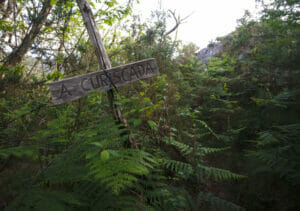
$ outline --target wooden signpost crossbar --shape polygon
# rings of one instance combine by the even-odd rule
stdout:
[[[86,0],[76,0],[81,13],[91,41],[93,45],[98,62],[100,66],[103,70],[101,71],[90,73],[69,78],[59,81],[53,82],[49,84],[53,102],[55,104],[62,104],[85,96],[94,91],[98,92],[107,91],[108,89],[108,98],[113,116],[117,123],[123,123],[128,128],[128,123],[126,119],[122,117],[120,110],[114,102],[114,88],[136,81],[142,79],[152,77],[159,74],[156,60],[152,58],[121,66],[112,68],[111,64],[102,41],[101,37],[97,28],[91,8]],[[137,148],[136,141],[129,135],[129,141],[132,148]]]
[[[63,80],[53,82],[49,84],[52,97],[53,104],[62,104],[85,96],[94,91],[99,92],[110,90],[112,88],[121,86],[138,80],[147,78],[152,77],[159,74],[157,65],[155,59],[148,59],[109,69],[105,75],[105,71],[100,71],[77,76],[68,78]]]

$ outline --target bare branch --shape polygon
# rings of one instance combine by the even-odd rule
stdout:
[[[175,21],[175,26],[169,30],[169,31],[164,34],[164,36],[167,36],[176,30],[179,26],[181,24],[185,23],[185,20],[190,17],[193,13],[193,12],[185,17],[183,18],[180,17],[180,15],[176,16],[176,10],[173,11],[169,10],[169,11],[173,17]]]

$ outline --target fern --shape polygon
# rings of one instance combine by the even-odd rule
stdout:
[[[249,155],[258,159],[264,163],[270,168],[266,169],[270,172],[274,173],[281,177],[286,179],[294,184],[300,184],[300,174],[298,168],[298,164],[300,161],[299,157],[300,157],[299,147],[300,147],[298,139],[300,134],[300,124],[293,124],[289,125],[285,125],[277,126],[272,127],[272,130],[260,132],[259,135],[258,140],[255,141],[257,149],[254,151],[250,151]]]
[[[196,198],[194,199],[187,193],[186,192],[186,197],[190,210],[194,211],[203,210],[217,210],[224,211],[229,210],[240,211],[244,210],[243,208],[233,203],[227,201],[216,196],[211,193],[209,193],[199,192]]]
[[[201,146],[196,147],[192,147],[184,143],[177,141],[173,139],[169,141],[168,139],[163,139],[163,141],[167,144],[175,146],[180,152],[183,156],[187,156],[195,152],[195,154],[199,156],[203,156],[220,152],[230,149],[230,147],[216,148],[203,147]],[[197,137],[196,135],[195,137]]]
[[[96,179],[100,179],[100,181],[106,185],[106,187],[112,189],[113,193],[118,194],[127,187],[131,187],[131,186],[138,181],[137,176],[147,175],[149,173],[149,169],[153,168],[154,161],[150,154],[139,150],[123,149],[125,150],[108,150],[111,155],[109,159],[105,161],[101,160],[100,156],[96,156],[89,162],[88,166],[90,170],[89,174],[94,176]]]
[[[192,165],[184,162],[173,160],[168,160],[166,159],[161,161],[163,166],[164,166],[169,169],[178,173],[182,173],[183,174],[188,175],[192,174],[193,170],[193,169]]]
[[[190,154],[194,151],[193,148],[186,144],[173,140],[169,143],[179,149],[182,155],[186,156]]]
[[[43,181],[40,183],[43,184],[57,185],[62,184],[73,184],[76,182],[80,181],[84,178],[88,171],[88,168],[84,165],[83,161],[84,161],[82,153],[84,152],[82,142],[80,142],[65,154],[59,155],[56,157],[54,162],[47,168],[43,174]]]
[[[197,149],[197,151],[199,154],[199,155],[203,156],[216,153],[225,151],[231,148],[229,147],[217,148],[201,147]]]
[[[113,121],[107,121],[107,125],[98,125],[95,129],[99,131],[91,135],[85,143],[85,147],[87,147],[86,153],[84,153],[88,163],[86,165],[89,170],[88,176],[91,176],[102,183],[115,194],[120,194],[121,191],[136,184],[139,176],[147,175],[155,162],[152,155],[141,150],[119,148],[122,144],[119,134],[124,132],[118,128]],[[105,159],[100,156],[100,152],[106,150],[107,158]]]
[[[271,105],[282,108],[287,108],[288,106],[289,105],[293,103],[293,98],[298,95],[300,91],[298,90],[294,90],[292,91],[284,91],[269,99],[264,99],[252,97],[251,99],[258,105]]]
[[[157,210],[165,208],[164,205],[164,201],[166,198],[166,196],[171,195],[171,194],[167,188],[168,188],[167,182],[167,178],[163,175],[164,171],[160,169],[160,165],[155,165],[155,167],[148,175],[143,177],[139,179],[138,185],[136,186],[136,190],[141,193],[143,193],[143,200],[148,203],[145,203],[148,205],[147,209],[152,210]]]
[[[14,156],[20,158],[25,157],[30,158],[34,160],[38,159],[37,158],[37,149],[38,147],[34,145],[29,146],[31,145],[23,146],[25,145],[20,145],[20,146],[5,148],[0,149],[0,157],[7,159],[10,156]]]
[[[7,209],[8,210],[20,210],[24,211],[31,210],[47,210],[51,211],[60,210],[65,210],[69,207],[72,207],[73,205],[78,206],[84,206],[84,203],[81,202],[78,196],[76,196],[73,194],[63,191],[52,190],[43,188],[44,189],[38,188],[33,188],[24,196],[25,193],[21,195],[17,198],[15,200]]]
[[[201,194],[204,201],[208,203],[213,209],[214,210],[233,210],[240,211],[244,210],[243,208],[235,204],[219,198],[210,193],[206,193],[208,194]]]
[[[232,171],[217,168],[213,167],[209,167],[199,164],[198,165],[196,171],[197,178],[199,181],[203,181],[204,179],[209,180],[207,179],[213,178],[217,181],[232,180],[244,179],[245,177],[245,176],[234,173],[230,172]]]

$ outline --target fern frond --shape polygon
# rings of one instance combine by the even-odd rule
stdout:
[[[105,184],[107,188],[111,189],[115,194],[119,194],[123,190],[128,187],[131,187],[138,180],[137,176],[147,175],[149,173],[149,169],[153,168],[154,160],[150,154],[140,150],[126,149],[122,149],[116,151],[108,150],[112,156],[107,160],[101,160],[100,156],[96,156],[92,159],[88,165],[90,169],[89,175],[93,175],[96,179],[100,179],[101,182]]]
[[[207,130],[215,137],[218,139],[219,139],[218,135],[210,128],[206,122],[202,120],[196,119],[195,121],[197,122],[203,127]]]
[[[188,175],[192,174],[193,170],[193,169],[192,165],[184,162],[173,160],[164,159],[163,161],[162,159],[162,165],[169,169],[178,173],[183,173]]]
[[[72,184],[76,182],[81,181],[86,175],[88,171],[87,167],[84,165],[83,160],[83,155],[82,155],[85,148],[83,144],[78,144],[78,145],[72,148],[68,153],[60,155],[61,156],[56,157],[56,159],[45,171],[43,175],[44,176],[43,180],[40,184],[42,185],[43,183],[52,185],[59,184],[67,183]]]
[[[35,145],[19,145],[21,146],[5,148],[0,149],[0,157],[5,158],[5,159],[12,155],[13,156],[20,158],[23,157],[31,158],[31,159],[35,160],[37,159],[37,155],[38,147]]]
[[[21,194],[19,197],[15,199],[13,203],[6,209],[9,210],[29,210],[47,210],[52,211],[61,210],[65,210],[69,207],[73,206],[74,205],[80,207],[85,206],[85,203],[81,202],[78,196],[75,195],[61,190],[60,191],[56,190],[36,188],[32,188],[29,192]]]
[[[230,149],[230,147],[217,148],[201,147],[197,149],[197,153],[198,151],[200,155],[203,156],[210,154],[212,154],[224,151]]]
[[[200,164],[199,163],[195,172],[199,181],[203,181],[203,179],[208,179],[212,177],[213,178],[217,181],[230,180],[236,180],[245,178],[245,176],[238,174],[230,172],[232,171],[217,168],[213,167],[208,167]]]
[[[240,211],[244,210],[243,208],[235,204],[215,196],[211,193],[209,193],[199,192],[196,198],[194,199],[192,198],[190,194],[186,193],[186,199],[187,199],[190,210],[196,211],[201,210],[219,210],[221,211],[226,210],[231,210]]]
[[[193,148],[186,144],[173,140],[169,143],[172,145],[176,147],[182,154],[183,155],[185,156],[191,154],[193,152]]]
[[[226,200],[220,199],[222,198],[217,197],[210,193],[206,193],[208,194],[199,194],[201,195],[200,198],[202,198],[206,203],[210,204],[211,209],[213,210],[228,211],[228,210],[233,211],[241,211],[245,210],[245,209],[233,203]]]
[[[263,168],[268,171],[276,174],[282,178],[286,179],[294,184],[300,184],[300,175],[298,166],[300,161],[299,157],[300,153],[299,149],[300,147],[299,141],[300,131],[300,124],[292,124],[288,125],[273,126],[270,130],[261,132],[259,134],[258,140],[255,140],[256,145],[257,149],[248,153],[252,157],[254,157],[262,162],[263,165],[267,165],[268,168]]]

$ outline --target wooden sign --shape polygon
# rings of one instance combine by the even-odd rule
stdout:
[[[137,62],[128,64],[121,66],[116,67],[106,70],[106,74],[104,71],[100,71],[77,76],[68,78],[60,81],[49,83],[52,100],[54,104],[62,104],[85,96],[94,91],[98,92],[102,92],[111,89],[115,87],[119,87],[124,85],[138,80],[147,78],[155,76],[159,74],[158,67],[155,59],[151,58],[151,59],[142,60]]]

